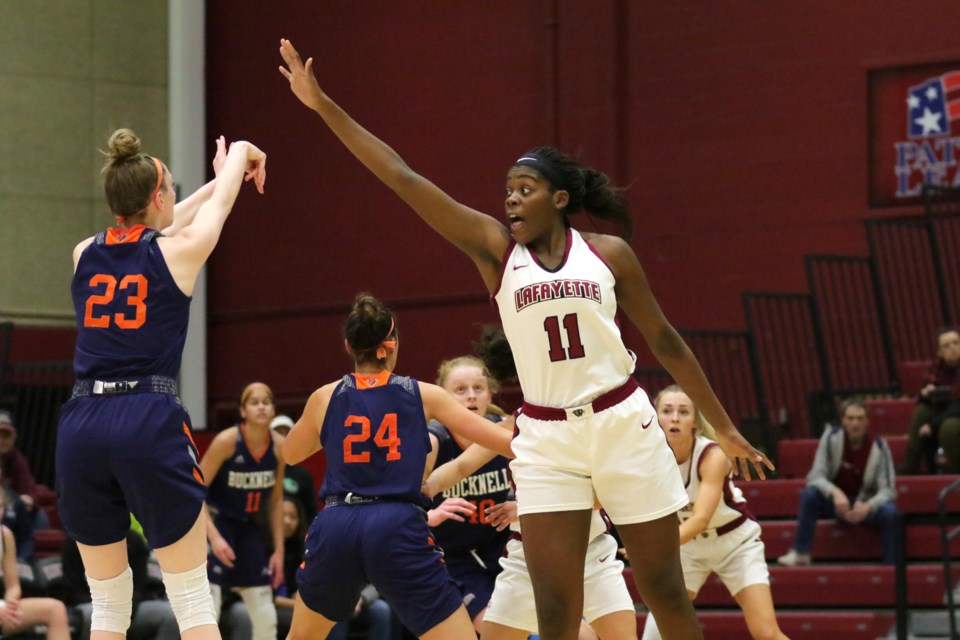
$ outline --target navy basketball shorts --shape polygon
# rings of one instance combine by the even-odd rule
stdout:
[[[462,605],[462,597],[446,568],[441,552],[434,543],[427,526],[423,510],[409,502],[384,502],[371,504],[328,507],[320,512],[309,529],[305,543],[305,557],[297,576],[298,591],[303,602],[312,610],[334,621],[347,620],[352,616],[362,587],[368,582],[373,584],[407,628],[419,637],[451,616]]]
[[[198,465],[198,453],[193,442],[189,416],[175,396],[155,392],[113,396],[83,396],[70,399],[63,407],[59,424],[56,448],[56,482],[59,514],[66,532],[78,542],[88,545],[104,545],[124,540],[130,527],[130,512],[136,516],[151,547],[161,548],[178,541],[191,529],[199,516],[206,491]]]
[[[257,521],[244,521],[231,518],[215,517],[214,523],[220,533],[235,553],[234,567],[228,567],[222,563],[211,553],[208,558],[208,576],[211,583],[226,587],[246,587],[267,585],[271,583],[267,553],[262,531]]]
[[[464,552],[444,553],[449,573],[459,588],[463,602],[472,621],[477,615],[485,609],[490,600],[496,580],[496,576],[502,571],[499,561],[504,552],[505,547],[502,543],[490,548]]]

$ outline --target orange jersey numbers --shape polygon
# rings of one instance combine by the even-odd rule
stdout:
[[[114,313],[112,320],[120,329],[138,329],[146,322],[147,307],[145,302],[148,292],[148,280],[141,274],[131,274],[123,277],[119,284],[119,290],[126,294],[126,304],[131,307],[132,314],[124,313]],[[84,327],[97,328],[109,328],[111,321],[110,313],[97,313],[95,307],[108,304],[114,299],[118,286],[116,278],[108,274],[96,274],[89,280],[89,286],[93,289],[98,290],[103,286],[102,293],[94,293],[87,300],[84,321]]]
[[[492,521],[488,515],[487,510],[496,504],[494,500],[490,499],[484,499],[479,502],[475,500],[467,500],[476,506],[476,510],[470,517],[469,524],[477,524],[488,525],[492,523]]]
[[[353,444],[365,442],[370,439],[371,425],[369,418],[362,416],[351,415],[344,422],[345,429],[359,425],[360,433],[351,433],[345,436],[343,446],[344,463],[365,463],[370,462],[370,451],[364,451],[356,454],[353,450]],[[387,461],[401,460],[401,453],[399,449],[402,440],[398,437],[397,414],[391,413],[385,415],[373,439],[378,448],[387,449],[386,457]]]
[[[262,494],[263,493],[251,491],[247,493],[247,498],[245,510],[246,513],[259,513]]]

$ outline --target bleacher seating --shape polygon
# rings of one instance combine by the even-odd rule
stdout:
[[[819,440],[814,438],[805,438],[803,439],[785,440],[780,442],[778,446],[777,467],[776,473],[778,478],[805,478],[812,464]],[[896,465],[900,464],[905,456],[908,439],[907,435],[882,435],[890,448]]]
[[[931,365],[931,361],[904,361],[899,363],[898,368],[899,381],[901,393],[906,396],[915,397],[918,395],[927,371]]]
[[[872,432],[883,435],[904,435],[908,433],[911,419],[916,406],[916,399],[901,397],[897,398],[871,399],[866,401]]]
[[[735,481],[736,485],[742,490],[752,513],[759,518],[771,518],[796,517],[799,506],[799,496],[806,484],[805,479],[795,478],[780,480],[767,480]],[[954,481],[960,479],[959,475],[926,475],[922,476],[898,476],[896,482],[898,494],[897,505],[903,513],[934,513],[937,509],[937,501],[940,491]],[[960,509],[960,495],[948,502],[949,507]]]
[[[853,526],[833,520],[819,520],[812,550],[812,566],[782,567],[775,564],[776,558],[789,550],[794,539],[800,493],[806,485],[805,477],[813,462],[818,439],[783,440],[779,445],[777,477],[765,480],[734,480],[763,528],[766,560],[770,563],[771,587],[780,627],[791,639],[850,638],[874,639],[887,636],[895,620],[895,567],[881,564],[882,550],[878,533],[869,527]],[[939,528],[919,525],[906,528],[906,554],[912,563],[907,566],[907,596],[910,608],[942,608],[945,590]],[[699,593],[695,605],[707,639],[718,640],[749,637],[743,619],[732,597],[716,576],[712,575]],[[897,476],[898,508],[905,514],[936,514],[940,492],[960,475]],[[902,461],[907,441],[906,435],[885,435],[896,463]],[[635,601],[640,602],[629,568],[624,575]],[[952,512],[960,511],[960,495],[955,495],[947,505]],[[915,406],[911,399],[907,404],[880,403],[882,408]],[[960,558],[960,538],[952,542],[952,554]],[[954,584],[960,583],[960,562],[954,570]]]
[[[831,639],[856,640],[873,640],[886,637],[895,620],[893,614],[888,612],[826,611],[777,611],[777,619],[781,630],[792,640],[826,640]],[[698,617],[704,632],[704,637],[710,640],[742,640],[750,637],[741,611],[698,611]],[[637,624],[638,634],[642,630],[646,615],[642,613],[637,615]]]
[[[56,555],[60,555],[63,543],[65,539],[65,533],[59,529],[41,529],[34,531],[35,549],[35,558],[42,558]]]

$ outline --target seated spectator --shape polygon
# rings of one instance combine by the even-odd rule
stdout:
[[[339,622],[333,627],[327,636],[327,640],[346,640],[349,633],[353,633],[359,630],[365,632],[367,640],[391,640],[393,631],[392,611],[388,604],[381,598],[376,588],[371,584],[367,584],[362,590],[354,611],[353,616],[350,620]]]
[[[305,518],[303,507],[295,497],[285,496],[283,504],[283,525],[285,545],[285,561],[284,582],[275,592],[275,602],[278,614],[278,640],[282,640],[287,637],[292,619],[294,602],[297,590],[297,569],[302,561],[304,552],[304,540],[308,523]],[[393,626],[392,613],[386,602],[380,599],[375,587],[367,585],[362,591],[354,613],[353,619],[339,623],[329,632],[328,640],[345,640],[348,636],[348,632],[362,629],[366,630],[368,640],[391,640]]]
[[[944,327],[937,332],[937,358],[928,371],[918,397],[917,406],[912,417],[906,454],[899,472],[906,475],[920,473],[922,464],[928,473],[944,472],[949,473],[960,473],[960,331],[953,327]],[[945,458],[938,466],[936,451],[942,447]]]
[[[34,520],[30,515],[24,502],[16,493],[0,487],[0,520],[13,534],[16,545],[16,551],[18,559],[26,561],[32,561],[35,549],[34,529]]]
[[[292,619],[294,602],[297,590],[297,569],[303,560],[304,544],[308,523],[306,519],[303,505],[294,497],[285,495],[282,507],[283,511],[284,555],[284,582],[275,591],[275,601],[278,617],[277,636],[278,640],[282,640],[287,637]]]
[[[0,476],[4,488],[17,494],[26,507],[27,511],[34,520],[35,528],[46,528],[50,525],[45,513],[37,507],[37,486],[25,456],[16,448],[17,432],[13,415],[8,411],[0,409]]]
[[[305,526],[309,526],[317,512],[316,499],[316,492],[313,478],[310,472],[301,466],[286,464],[285,468],[283,486],[285,496],[295,497],[302,506],[305,514]],[[281,414],[275,417],[269,427],[274,431],[285,437],[295,423],[289,416]]]
[[[148,574],[147,565],[150,552],[146,542],[139,531],[139,525],[132,518],[132,526],[126,536],[128,560],[133,574],[133,613],[127,635],[131,640],[179,640],[180,634],[176,618],[168,601],[164,599],[147,599]],[[76,541],[67,537],[62,548],[62,556],[64,587],[61,596],[65,602],[80,612],[79,640],[89,640],[90,636],[92,611],[91,598],[81,557]]]
[[[892,455],[886,441],[869,433],[869,421],[865,404],[856,398],[844,402],[841,407],[841,427],[833,426],[826,430],[819,443],[812,468],[807,477],[807,485],[801,494],[796,534],[791,551],[778,558],[778,563],[785,566],[808,565],[811,561],[811,550],[817,521],[819,517],[832,518],[854,525],[865,524],[879,528],[883,546],[883,563],[893,564],[895,557],[896,488]]]
[[[70,634],[66,607],[63,602],[52,598],[22,598],[16,551],[16,544],[12,532],[5,526],[0,525],[0,565],[2,569],[5,590],[3,599],[0,603],[0,623],[4,636],[9,636],[19,632],[32,629],[35,625],[46,625],[46,640],[70,640]]]

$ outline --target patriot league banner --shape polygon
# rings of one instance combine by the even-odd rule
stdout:
[[[886,207],[919,203],[923,184],[960,187],[958,160],[960,153],[960,61],[869,71],[869,157],[870,207]]]

